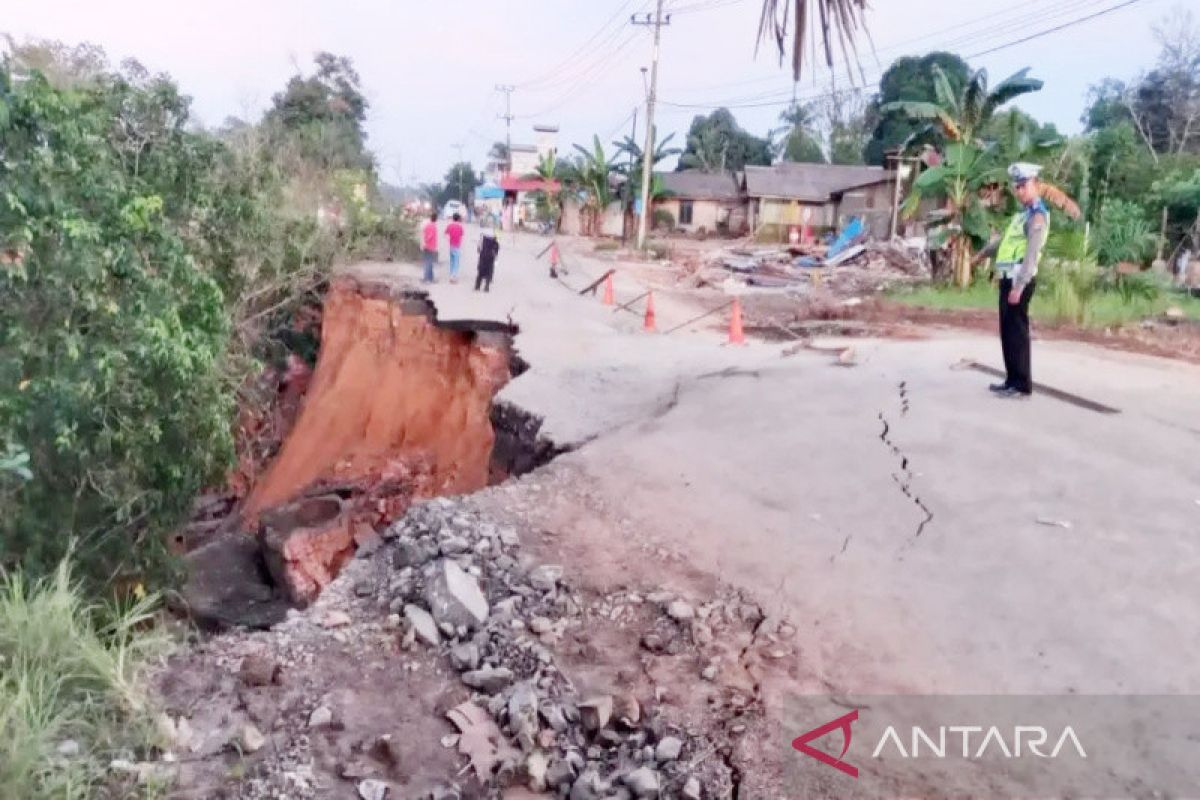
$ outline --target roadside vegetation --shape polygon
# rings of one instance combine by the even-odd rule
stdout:
[[[1086,327],[1105,328],[1137,323],[1147,319],[1164,319],[1169,311],[1177,308],[1180,318],[1200,321],[1200,298],[1158,290],[1128,297],[1115,290],[1102,291],[1089,296],[1083,303],[1078,298],[1078,290],[1061,288],[1056,284],[1039,283],[1039,287],[1030,305],[1030,315],[1040,321],[1080,325]],[[941,310],[986,310],[994,313],[998,302],[996,287],[982,280],[964,290],[942,285],[931,285],[895,291],[889,297],[908,305]]]
[[[351,62],[329,54],[318,54],[312,74],[294,76],[257,123],[229,119],[219,130],[203,130],[191,114],[189,100],[168,76],[152,74],[132,61],[113,69],[96,47],[12,42],[0,69],[0,293],[0,567],[36,577],[54,571],[73,541],[80,578],[98,593],[135,583],[158,586],[172,577],[164,534],[182,521],[201,488],[221,483],[233,460],[232,425],[240,395],[252,378],[283,356],[277,334],[286,328],[289,309],[341,259],[412,253],[411,224],[379,202],[375,169],[362,128],[367,106]]]
[[[934,246],[946,244],[943,277],[954,281],[898,294],[903,301],[933,307],[994,307],[994,292],[971,271],[970,256],[997,234],[1017,207],[1004,185],[1003,166],[1016,160],[1042,164],[1047,203],[1051,208],[1052,228],[1030,312],[1037,318],[1086,326],[1115,326],[1166,315],[1197,319],[1197,301],[1176,288],[1184,278],[1175,272],[1181,253],[1200,251],[1200,84],[1200,26],[1192,13],[1180,7],[1153,26],[1161,49],[1154,68],[1128,82],[1109,77],[1092,87],[1083,116],[1084,134],[1067,138],[1016,109],[998,110],[1005,102],[1042,86],[1023,70],[988,92],[985,76],[948,53],[926,57],[930,93],[925,99],[899,98],[880,105],[878,135],[891,119],[897,130],[875,137],[885,144],[904,134],[898,145],[919,160],[920,171],[904,209],[906,216],[926,222]]]
[[[199,491],[222,484],[234,461],[233,428],[238,407],[264,401],[253,396],[263,371],[282,365],[289,350],[290,315],[341,260],[413,256],[413,222],[383,202],[362,127],[367,106],[351,61],[319,53],[310,73],[293,76],[259,121],[228,120],[218,129],[204,129],[190,112],[190,100],[172,80],[128,61],[114,68],[97,47],[8,40],[0,65],[0,437],[0,779],[6,798],[150,797],[161,788],[153,775],[135,775],[113,766],[146,761],[156,742],[144,671],[167,640],[153,616],[157,598],[179,578],[166,536],[185,520]]]
[[[139,762],[159,743],[145,680],[146,670],[167,647],[166,637],[149,626],[154,600],[149,596],[120,606],[96,606],[85,602],[65,560],[55,571],[36,582],[16,572],[0,577],[0,782],[7,798],[70,800],[101,797],[150,797],[163,788],[150,775],[140,781],[135,774],[113,774],[112,762]]]

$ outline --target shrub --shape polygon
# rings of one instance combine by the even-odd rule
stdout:
[[[1086,262],[1050,262],[1045,264],[1038,274],[1041,292],[1049,298],[1048,309],[1049,316],[1053,321],[1084,325],[1089,321],[1091,303],[1099,288],[1099,271],[1093,264]]]
[[[222,369],[230,327],[220,286],[200,267],[167,212],[174,206],[145,177],[165,170],[166,155],[149,147],[137,171],[109,135],[113,129],[110,92],[141,96],[128,86],[57,90],[36,74],[15,83],[0,69],[0,181],[7,189],[0,203],[0,231],[10,232],[9,246],[22,254],[18,262],[0,268],[0,441],[18,442],[28,453],[31,479],[14,488],[0,520],[0,565],[20,563],[34,573],[50,570],[63,558],[72,535],[80,539],[80,558],[94,578],[165,568],[161,533],[185,514],[195,493],[222,474],[231,457],[232,387]],[[172,135],[163,133],[161,149],[169,148]]]
[[[40,581],[31,581],[18,572],[0,575],[0,781],[6,797],[53,800],[137,796],[136,786],[103,786],[111,758],[143,758],[156,738],[145,685],[145,670],[151,656],[165,650],[166,640],[160,634],[144,630],[154,601],[150,597],[127,607],[102,609],[85,604],[64,560],[50,577]],[[77,755],[63,756],[58,748],[69,740],[78,745]]]
[[[668,210],[661,208],[654,208],[652,216],[652,224],[654,229],[658,230],[673,231],[676,227],[676,221],[674,216]]]
[[[1143,263],[1153,251],[1155,238],[1152,228],[1141,207],[1133,203],[1111,198],[1103,208],[1096,228],[1095,247],[1099,263],[1108,266],[1123,262]]]

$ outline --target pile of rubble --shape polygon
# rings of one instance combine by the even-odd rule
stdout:
[[[407,644],[419,640],[428,645],[447,647],[450,663],[475,695],[447,713],[459,730],[458,751],[469,757],[477,778],[483,783],[525,783],[534,792],[550,791],[579,800],[588,798],[676,796],[699,799],[704,788],[702,765],[690,770],[684,757],[706,749],[629,696],[579,696],[570,680],[558,669],[551,649],[568,631],[583,626],[584,604],[562,582],[562,567],[542,564],[525,571],[513,555],[519,541],[513,530],[480,523],[465,515],[446,515],[447,505],[433,502],[418,509],[386,532],[394,547],[391,613],[403,615]],[[694,610],[682,600],[659,598],[673,624],[694,619]],[[710,796],[722,796],[719,777],[708,776]]]
[[[858,295],[884,291],[897,285],[928,280],[930,276],[930,262],[921,242],[894,241],[867,241],[852,245],[829,257],[822,246],[791,247],[735,246],[717,252],[689,277],[692,286],[718,286],[728,290],[746,286],[802,292],[821,286],[838,295]]]
[[[795,630],[764,621],[761,610],[737,596],[695,605],[674,594],[626,591],[587,600],[564,583],[560,565],[521,563],[518,531],[480,517],[462,502],[441,498],[414,506],[404,518],[361,543],[357,555],[309,609],[293,612],[270,632],[237,632],[209,640],[198,648],[205,662],[191,667],[241,675],[240,680],[193,688],[190,705],[175,702],[177,728],[191,714],[190,729],[217,728],[203,752],[211,759],[258,752],[258,760],[229,797],[319,797],[329,781],[348,781],[365,800],[405,797],[499,797],[508,786],[572,799],[681,797],[691,799],[733,797],[736,775],[728,760],[734,741],[761,712],[755,686],[724,693],[719,710],[723,725],[709,729],[668,719],[664,688],[640,695],[618,688],[609,693],[582,694],[558,664],[563,653],[587,659],[590,635],[600,625],[634,626],[639,633],[634,660],[693,652],[697,680],[714,681],[725,666],[720,658],[698,658],[713,639],[735,640],[734,627],[750,643],[757,628],[777,643],[766,658],[783,658],[793,653],[783,640]],[[413,760],[396,753],[401,734],[360,734],[347,744],[350,721],[334,699],[349,690],[320,683],[322,664],[335,660],[365,674],[401,674],[406,682],[435,681],[444,686],[438,709],[457,729],[441,738],[440,745],[466,759],[466,766],[437,786],[415,794],[408,782]],[[339,739],[337,754],[323,757],[316,751],[323,735]]]

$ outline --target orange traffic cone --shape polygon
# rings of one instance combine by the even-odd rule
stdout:
[[[728,341],[729,344],[746,344],[743,328],[742,315],[740,301],[736,297],[733,301],[732,310],[729,328]]]
[[[610,306],[615,304],[612,275],[610,274],[606,277],[602,302],[602,304]]]
[[[644,320],[644,330],[648,332],[654,332],[656,329],[656,324],[653,293],[648,291],[646,308]]]

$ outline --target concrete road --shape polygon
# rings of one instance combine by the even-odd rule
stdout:
[[[1167,693],[1200,691],[1200,606],[1200,367],[1069,343],[1035,342],[1036,379],[1117,408],[1120,414],[1102,414],[1039,395],[1026,402],[993,399],[985,389],[989,376],[951,367],[965,357],[998,365],[999,345],[987,336],[934,334],[922,341],[855,341],[859,365],[839,368],[828,354],[805,351],[786,357],[777,343],[725,348],[719,332],[701,326],[668,336],[643,334],[639,316],[611,312],[594,298],[581,298],[548,277],[545,261],[534,260],[546,238],[505,236],[492,293],[473,293],[474,243],[468,241],[462,284],[438,283],[431,292],[442,318],[510,318],[522,327],[516,345],[533,367],[500,395],[546,417],[546,433],[560,442],[583,445],[544,469],[570,469],[638,525],[643,537],[687,553],[688,567],[744,588],[797,623],[803,672],[797,690],[858,692]],[[609,266],[586,256],[586,242],[564,245],[571,286],[582,286]],[[659,328],[687,319],[695,307],[659,298]],[[359,272],[416,275],[416,266],[361,265]],[[640,285],[622,273],[617,280],[618,301],[637,295]],[[616,536],[584,547],[635,548],[635,543]]]

